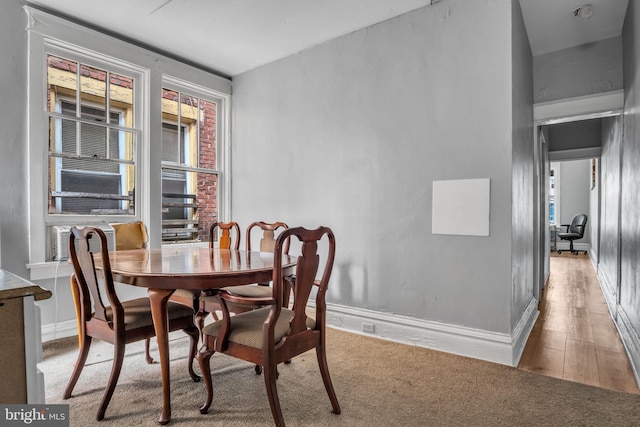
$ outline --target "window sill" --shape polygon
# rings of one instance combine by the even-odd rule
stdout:
[[[163,248],[180,247],[190,247],[194,246],[201,247],[208,247],[208,242],[193,242],[181,243],[183,242],[173,243],[163,242],[162,245]]]
[[[30,271],[30,281],[49,279],[63,277],[67,277],[71,275],[73,271],[73,266],[66,261],[57,261],[53,262],[46,262],[27,264],[27,267]]]
[[[27,264],[27,267],[30,271],[30,280],[40,280],[64,277],[69,277],[73,272],[73,266],[66,260],[64,261],[52,261]],[[195,246],[208,247],[208,242],[197,242],[199,243],[175,244],[164,244],[163,247]]]

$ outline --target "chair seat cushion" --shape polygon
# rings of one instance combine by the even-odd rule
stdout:
[[[270,311],[271,307],[266,307],[239,314],[230,317],[231,327],[228,337],[228,341],[262,350],[263,345],[262,336],[262,327]],[[279,342],[289,331],[290,327],[290,323],[294,315],[294,311],[284,308],[282,308],[274,330],[274,342]],[[203,328],[203,335],[217,336],[222,325],[222,321],[218,321],[208,325]],[[315,328],[315,320],[308,316],[306,324],[308,328]]]
[[[125,330],[130,330],[153,325],[149,298],[139,298],[121,302],[125,312],[124,318],[125,322]],[[193,316],[194,312],[191,308],[181,304],[168,301],[168,318],[171,320],[183,317]],[[112,321],[112,307],[106,307],[106,316],[108,321]]]
[[[182,289],[177,289],[173,292],[172,296],[180,297],[185,298],[197,299],[202,291],[198,290]]]
[[[558,237],[561,239],[579,239],[583,237],[580,234],[576,233],[558,233]]]
[[[244,297],[253,298],[267,298],[272,297],[273,290],[270,286],[260,285],[244,285],[240,286],[231,286],[223,288],[222,289],[230,294]]]

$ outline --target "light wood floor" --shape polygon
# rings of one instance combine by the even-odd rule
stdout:
[[[550,277],[539,307],[540,313],[526,346],[518,368],[545,375],[614,390],[640,394],[629,362],[617,331],[607,308],[592,265],[587,255],[553,254],[550,260]]]

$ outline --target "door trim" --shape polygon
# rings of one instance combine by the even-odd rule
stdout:
[[[616,90],[602,93],[569,98],[534,104],[533,108],[534,112],[534,123],[538,125],[559,123],[592,118],[605,117],[619,114],[622,112],[624,103],[624,94],[623,90]]]

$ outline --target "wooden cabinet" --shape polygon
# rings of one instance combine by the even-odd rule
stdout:
[[[41,360],[42,352],[40,314],[36,301],[47,299],[51,297],[51,292],[0,268],[0,322],[2,326],[0,336],[0,403],[5,404],[44,404],[44,378],[37,365]]]

